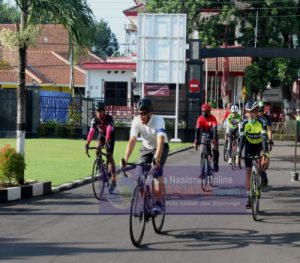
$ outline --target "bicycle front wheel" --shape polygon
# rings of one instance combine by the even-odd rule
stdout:
[[[212,165],[212,161],[210,159],[208,166],[208,172],[209,176],[208,177],[208,181],[211,187],[215,186],[214,185],[214,177],[215,173],[214,169]]]
[[[133,245],[137,247],[139,247],[142,241],[145,229],[146,220],[145,219],[145,206],[144,189],[141,185],[137,185],[133,193],[131,202],[130,215],[130,237]]]
[[[103,166],[98,160],[95,160],[93,167],[92,176],[92,186],[94,195],[97,200],[102,200],[103,198],[103,193],[105,185],[105,178]]]
[[[208,165],[209,166],[207,157],[203,156],[203,158],[201,164],[201,184],[203,191],[205,191],[205,187],[207,187],[209,178],[209,169]]]
[[[232,170],[235,170],[237,166],[236,163],[236,155],[234,152],[232,155],[232,160],[231,164]]]
[[[258,221],[259,207],[260,191],[259,188],[259,180],[258,175],[254,172],[252,172],[251,177],[251,206],[253,219],[256,221]]]

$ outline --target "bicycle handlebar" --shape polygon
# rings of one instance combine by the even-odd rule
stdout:
[[[101,150],[107,147],[103,146],[99,146],[101,147],[87,147],[85,148],[87,156],[90,158],[89,151],[90,150]]]
[[[128,177],[128,175],[126,173],[127,170],[129,170],[129,168],[126,169],[126,166],[129,165],[133,166],[136,167],[134,166],[150,167],[152,166],[152,164],[146,163],[126,163],[124,158],[122,158],[121,161],[121,170],[123,173],[124,177]]]

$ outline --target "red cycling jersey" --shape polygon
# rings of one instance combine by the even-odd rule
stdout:
[[[216,116],[210,115],[206,118],[202,115],[198,117],[197,121],[196,128],[200,128],[204,131],[202,132],[210,132],[211,128],[216,127],[217,127],[217,121],[215,117]]]

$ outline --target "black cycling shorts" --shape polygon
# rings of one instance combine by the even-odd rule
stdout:
[[[139,162],[142,163],[146,163],[151,164],[154,157],[154,155],[156,151],[156,149],[149,149],[143,146],[142,146],[140,150],[140,155]],[[164,143],[163,151],[162,154],[160,162],[161,167],[154,176],[157,177],[162,176],[163,174],[163,167],[167,159],[169,151],[169,147],[168,143]],[[139,166],[138,165],[136,171],[138,176],[141,172],[141,167]]]
[[[247,158],[246,159],[247,155],[256,156],[258,155],[259,156],[262,150],[262,143],[257,144],[253,144],[249,143],[246,139],[245,146],[245,167],[251,168],[252,166],[252,158]]]
[[[108,141],[108,145],[109,147],[107,148],[107,152],[113,154],[114,150],[115,140],[113,132],[111,135],[111,138],[109,142]],[[104,145],[106,141],[106,138],[104,134],[99,133],[97,140],[101,142],[99,143],[102,145]]]

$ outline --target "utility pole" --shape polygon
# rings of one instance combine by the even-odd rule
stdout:
[[[258,28],[258,9],[256,15],[256,20],[255,35],[255,41],[254,46],[256,49],[257,44],[257,40]]]

